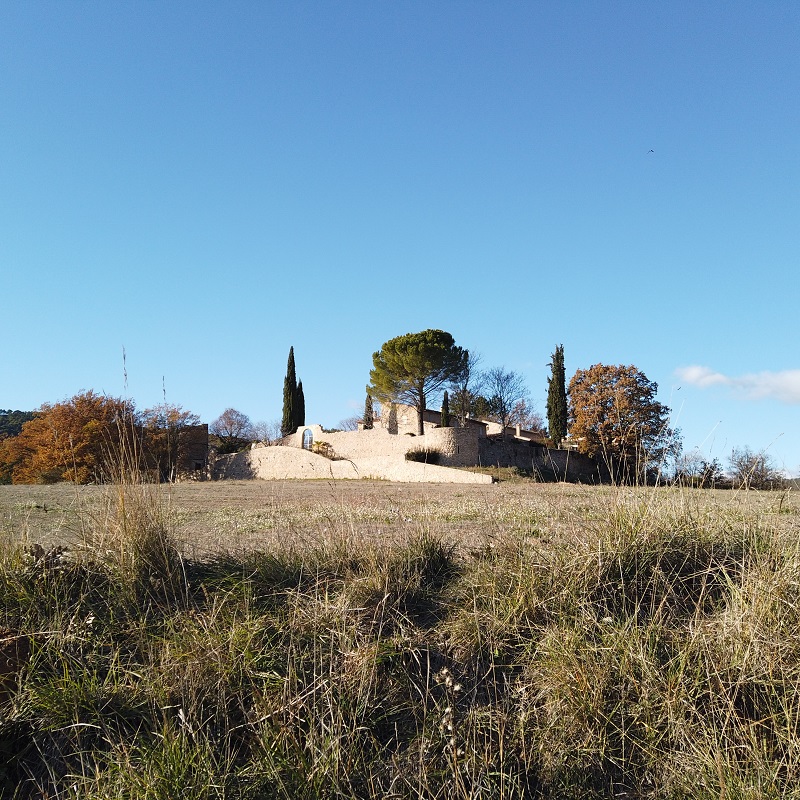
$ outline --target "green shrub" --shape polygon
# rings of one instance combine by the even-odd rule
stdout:
[[[406,460],[415,462],[431,464],[439,464],[444,454],[439,449],[431,447],[425,447],[407,451],[405,455]]]

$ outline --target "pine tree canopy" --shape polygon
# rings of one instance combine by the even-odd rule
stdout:
[[[386,342],[379,351],[373,354],[373,368],[370,372],[371,383],[368,389],[371,394],[382,402],[397,402],[409,405],[416,409],[418,417],[418,435],[424,435],[423,416],[427,400],[432,398],[448,383],[458,378],[467,366],[468,352],[455,344],[452,334],[432,328],[418,333],[410,333],[396,337]]]

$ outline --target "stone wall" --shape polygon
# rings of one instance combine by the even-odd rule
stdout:
[[[608,482],[608,471],[598,462],[574,451],[550,449],[532,442],[510,438],[504,440],[498,437],[488,437],[480,441],[480,466],[515,467],[526,472],[533,472],[545,480],[557,480],[587,483],[597,483]]]
[[[334,461],[301,448],[281,446],[267,447],[256,447],[244,452],[219,457],[214,466],[214,478],[219,479],[251,479],[274,480],[299,479],[328,479],[341,480],[366,478],[404,482],[449,483],[470,484],[491,484],[491,476],[448,467],[411,462],[395,456],[374,456],[350,460]]]
[[[219,457],[214,464],[213,475],[215,479],[330,479],[353,479],[361,477],[350,461],[333,462],[321,456],[301,449],[290,447],[273,446],[271,447],[257,447],[250,450]]]
[[[442,453],[440,464],[455,466],[476,466],[479,462],[479,437],[474,430],[467,428],[449,428],[434,428],[426,430],[425,436],[421,439],[416,437],[418,442],[423,440],[423,446],[435,448]]]
[[[380,428],[362,431],[324,432],[320,425],[308,425],[298,429],[292,437],[292,445],[302,449],[305,431],[310,430],[315,443],[327,443],[333,450],[336,456],[341,458],[352,459],[374,456],[395,456],[402,459],[406,451],[411,448],[413,441],[417,437],[389,434],[387,430]]]
[[[336,457],[353,460],[379,456],[392,456],[400,460],[405,459],[405,454],[410,450],[433,448],[442,452],[442,457],[439,463],[446,466],[473,466],[479,463],[478,437],[473,429],[451,428],[427,428],[424,436],[420,437],[409,434],[390,434],[386,429],[378,428],[367,430],[330,433],[323,431],[320,425],[312,425],[301,428],[292,436],[292,444],[296,447],[302,448],[306,430],[310,430],[315,443],[325,442],[332,448]]]
[[[177,430],[177,445],[176,452],[167,447],[158,447],[144,453],[146,468],[154,481],[175,481],[206,480],[209,476],[209,435],[207,423],[182,427]],[[156,432],[168,439],[167,430],[163,428]],[[177,463],[171,460],[177,455]]]
[[[544,451],[541,459],[535,462],[535,468],[542,471],[547,469],[552,470],[558,480],[565,480],[586,483],[606,483],[610,481],[610,475],[605,465],[587,456],[574,451],[539,448]]]
[[[249,451],[218,455],[210,461],[209,467],[210,471],[210,476],[212,480],[230,479],[238,480],[249,479],[255,477],[250,461],[249,455]]]
[[[561,480],[595,483],[608,481],[608,474],[599,463],[573,451],[549,449],[538,443],[509,436],[504,439],[498,436],[486,437],[477,426],[462,428],[425,427],[425,435],[421,437],[410,434],[391,434],[384,428],[343,432],[324,432],[320,425],[312,425],[301,428],[284,442],[293,450],[302,450],[304,437],[307,431],[318,445],[324,443],[335,459],[332,463],[351,462],[363,473],[362,466],[368,462],[378,464],[385,473],[388,462],[394,462],[398,470],[402,464],[412,463],[405,460],[407,451],[419,449],[435,449],[441,453],[439,464],[444,467],[468,467],[472,466],[515,467],[523,471],[538,474],[543,480]]]
[[[416,410],[412,407],[404,404],[395,404],[395,412],[398,430],[394,432],[401,434],[408,434],[416,435],[418,430],[418,419]],[[426,435],[428,430],[438,428],[441,423],[441,412],[427,407],[423,413],[423,425]],[[467,419],[466,428],[473,430],[474,435],[485,436],[487,432],[487,423],[476,419]],[[383,416],[375,421],[375,427],[388,430],[388,406],[386,406]],[[452,427],[459,427],[457,420],[453,414],[451,418]]]
[[[485,423],[487,435],[491,436],[501,434],[505,432],[507,438],[515,438],[533,442],[546,447],[546,438],[541,431],[524,430],[520,425],[502,427],[500,423],[489,421]]]

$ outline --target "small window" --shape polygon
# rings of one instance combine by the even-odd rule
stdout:
[[[310,450],[312,449],[313,441],[313,432],[309,429],[305,429],[303,434],[302,445],[303,449]]]

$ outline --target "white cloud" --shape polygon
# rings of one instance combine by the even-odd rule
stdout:
[[[720,373],[712,371],[710,368],[696,365],[686,367],[678,368],[675,373],[681,380],[689,384],[698,386],[702,388],[706,388],[710,386],[730,383],[730,379]]]
[[[727,376],[704,366],[694,365],[679,368],[674,372],[683,382],[702,388],[721,385],[729,386],[742,392],[752,399],[771,398],[787,404],[800,404],[800,370],[786,370],[778,372],[764,372],[748,374],[736,377]]]

